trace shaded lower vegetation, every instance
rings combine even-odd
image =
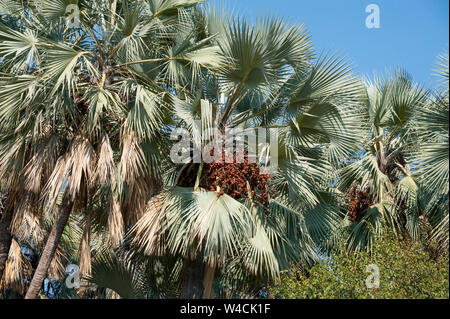
[[[391,234],[383,238],[378,238],[370,252],[365,251],[353,253],[343,250],[336,251],[326,257],[319,263],[309,268],[297,266],[283,272],[280,278],[270,289],[271,297],[275,298],[300,299],[402,299],[432,299],[449,298],[449,272],[448,253],[435,258],[420,244],[407,240],[400,241]],[[370,287],[374,280],[371,276],[374,270],[369,265],[376,265],[379,272],[379,285]],[[366,286],[369,281],[369,288]]]

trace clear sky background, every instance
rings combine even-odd
[[[428,86],[436,86],[436,81],[432,74],[437,56],[444,51],[449,51],[449,0],[221,0],[227,9],[234,9],[238,13],[253,18],[257,15],[272,14],[288,18],[291,23],[304,23],[311,33],[312,41],[318,53],[332,51],[348,57],[353,63],[356,69],[360,74],[371,77],[375,74],[382,74],[388,69],[392,70],[398,67],[403,67],[412,75],[415,81]],[[369,14],[364,11],[369,4],[377,4],[380,9],[380,29],[368,29],[365,24],[366,18]]]

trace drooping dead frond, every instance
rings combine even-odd
[[[78,136],[73,140],[68,152],[64,156],[59,158],[51,175],[44,190],[44,192],[49,194],[50,203],[53,207],[55,204],[61,189],[67,186],[69,195],[74,199],[80,190],[83,176],[88,180],[91,175],[95,152],[89,141],[84,136]]]
[[[42,204],[39,200],[38,195],[27,192],[18,203],[11,226],[11,232],[21,240],[24,241],[29,241],[35,245],[40,245],[43,241],[45,237],[45,232],[42,228],[41,221]]]
[[[26,287],[25,278],[31,276],[32,272],[32,267],[29,261],[25,257],[22,253],[21,248],[17,240],[13,238],[11,244],[7,261],[5,267],[4,275],[0,283],[0,289],[11,288],[22,294],[25,292]]]
[[[82,137],[77,137],[73,143],[72,146],[69,159],[71,172],[68,182],[69,191],[73,198],[73,200],[80,189],[83,174],[87,177],[91,175],[92,168],[91,164],[93,163],[95,153],[93,147],[87,139]]]
[[[42,146],[38,146],[33,156],[29,161],[24,168],[24,184],[25,190],[29,191],[36,194],[40,193],[42,184],[46,180],[45,176],[48,172],[54,162],[54,155],[57,145],[58,140],[56,136],[50,136],[47,140]]]
[[[87,213],[86,220],[80,245],[80,273],[83,277],[91,275],[91,250],[90,246],[91,230],[91,215]]]
[[[62,184],[64,180],[67,180],[67,174],[66,170],[67,162],[66,156],[64,157],[60,157],[57,162],[51,175],[44,189],[44,194],[47,193],[49,194],[49,203],[53,208],[56,203],[58,196],[63,185]]]
[[[108,232],[109,238],[113,246],[116,247],[122,243],[124,230],[124,223],[120,205],[120,203],[113,194],[111,194],[110,207],[108,218]]]
[[[97,164],[94,180],[98,180],[100,185],[104,185],[108,183],[114,171],[114,166],[113,151],[110,144],[109,138],[107,134],[105,134],[102,139],[100,147],[100,151]]]
[[[125,220],[133,224],[135,223],[143,216],[148,199],[151,195],[149,186],[149,182],[148,178],[145,178],[139,175],[132,184],[128,185],[128,195],[124,201],[122,207],[122,213]]]
[[[65,265],[67,265],[68,261],[63,249],[59,245],[56,250],[55,254],[51,262],[48,272],[48,276],[58,281],[63,279],[65,275]]]
[[[127,132],[124,136],[122,155],[119,165],[119,177],[125,184],[127,188],[127,195],[122,204],[122,214],[125,220],[131,223],[134,223],[143,215],[148,198],[151,196],[150,182],[150,178],[146,159],[143,150],[132,132],[131,133]],[[119,189],[119,195],[121,192],[120,187]]]
[[[13,186],[18,184],[19,178],[23,163],[24,151],[24,145],[21,140],[12,145],[12,147],[8,150],[6,154],[2,152],[0,158],[0,180],[11,189]]]
[[[119,174],[121,179],[125,181],[128,185],[132,185],[136,180],[139,176],[143,176],[147,175],[146,166],[146,160],[142,149],[134,136],[131,132],[130,134],[125,134],[124,138],[122,154],[119,166]]]
[[[154,254],[161,255],[164,253],[164,248],[162,242],[163,240],[162,235],[164,227],[162,227],[163,223],[164,223],[162,211],[163,207],[169,193],[163,192],[153,197],[148,202],[143,216],[130,231],[130,235],[133,236],[131,243],[145,254],[150,255]]]

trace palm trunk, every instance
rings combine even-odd
[[[92,266],[91,261],[91,215],[86,211],[87,216],[86,217],[86,222],[81,240],[80,247],[80,259],[79,272],[82,277],[81,282],[81,287],[78,292],[78,295],[82,296],[86,293],[89,282],[85,278],[91,275],[91,270]]]
[[[70,197],[67,192],[63,198],[59,214],[54,223],[48,238],[38,265],[26,294],[25,299],[36,299],[41,289],[44,280],[47,275],[49,267],[61,238],[62,234],[70,215],[73,205],[73,201]]]
[[[213,298],[213,292],[214,276],[216,267],[208,264],[205,264],[205,272],[204,276],[203,285],[204,289],[202,298],[205,299],[209,299]]]
[[[180,298],[185,299],[201,299],[203,291],[203,281],[204,265],[201,257],[197,257],[193,260],[186,258],[184,261],[183,270],[183,274],[181,292]]]
[[[8,205],[6,208],[4,213],[0,221],[0,282],[5,268],[5,267],[10,248],[12,241],[12,236],[10,228],[11,223],[14,209]]]

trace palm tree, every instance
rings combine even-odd
[[[426,90],[414,83],[406,72],[399,70],[393,74],[389,74],[384,78],[378,78],[367,84],[368,101],[366,111],[366,134],[362,143],[365,147],[355,154],[353,160],[343,167],[338,174],[340,189],[347,192],[349,232],[348,242],[350,249],[362,249],[370,246],[376,233],[381,234],[387,228],[404,233],[416,240],[426,240],[429,227],[435,228],[439,225],[445,229],[445,221],[448,216],[448,210],[442,208],[448,200],[448,187],[445,183],[448,179],[445,174],[448,170],[448,123],[448,90],[434,99],[430,90]],[[444,78],[446,70],[448,79],[448,64],[446,69],[444,57],[441,71]]]
[[[419,132],[419,146],[416,155],[420,164],[417,172],[418,178],[424,190],[428,204],[426,205],[425,214],[432,228],[430,240],[437,244],[439,252],[448,251],[449,245],[449,212],[448,207],[449,201],[449,165],[448,150],[449,144],[448,140],[449,136],[449,64],[448,52],[439,56],[436,73],[441,82],[440,87],[433,94],[426,107],[420,110],[417,123]]]
[[[16,224],[31,210],[33,215],[55,214],[55,220],[27,293],[27,298],[35,298],[39,292],[71,212],[95,195],[109,203],[107,224],[111,242],[119,246],[125,227],[139,218],[147,199],[159,188],[160,157],[165,136],[161,132],[161,125],[178,99],[172,94],[171,63],[176,60],[178,71],[186,74],[197,68],[214,66],[214,47],[207,38],[199,42],[190,25],[188,13],[200,0],[138,2],[120,1],[69,1],[78,5],[80,16],[79,25],[70,25],[65,22],[66,0],[52,1],[20,2],[2,0],[0,31],[1,80],[0,95],[0,119],[1,125],[0,148],[0,179],[7,181],[6,188],[23,195],[10,199],[19,205],[14,212]],[[1,247],[8,246],[6,238]],[[173,56],[178,48],[180,56]]]
[[[354,249],[361,249],[372,243],[374,233],[381,233],[387,227],[397,230],[407,231],[413,238],[419,238],[419,217],[422,213],[423,208],[420,202],[419,189],[416,178],[411,170],[412,159],[407,156],[417,147],[416,113],[427,102],[428,92],[412,82],[411,78],[406,72],[399,70],[393,74],[389,74],[384,78],[376,78],[373,83],[368,82],[367,87],[368,101],[365,112],[366,116],[366,134],[363,138],[363,147],[360,151],[355,153],[353,160],[341,170],[339,177],[341,190],[347,191],[347,200],[349,204],[349,215],[350,229],[349,246]]]
[[[153,257],[170,255],[183,260],[180,297],[185,298],[208,298],[212,296],[214,283],[220,281],[224,286],[254,288],[255,283],[273,279],[292,262],[301,261],[311,264],[317,259],[317,253],[328,244],[329,236],[341,225],[342,215],[336,203],[338,196],[331,188],[332,184],[330,170],[349,157],[360,141],[362,112],[365,96],[364,86],[354,75],[347,61],[334,56],[315,57],[309,35],[303,26],[292,25],[281,19],[265,17],[252,26],[240,17],[225,17],[213,9],[207,8],[198,20],[202,33],[219,46],[223,65],[214,69],[200,69],[187,82],[183,74],[173,73],[171,81],[189,89],[182,91],[183,97],[175,107],[169,133],[181,127],[189,131],[194,140],[187,150],[188,155],[213,143],[214,154],[225,140],[217,136],[202,138],[202,133],[217,126],[222,134],[228,127],[247,132],[263,129],[277,128],[278,134],[270,133],[278,149],[278,169],[269,176],[261,173],[261,165],[268,163],[264,160],[258,163],[226,163],[219,157],[214,163],[186,161],[167,171],[161,193],[149,201],[144,215],[128,233],[132,250]],[[171,70],[179,70],[174,60],[170,66]]]

